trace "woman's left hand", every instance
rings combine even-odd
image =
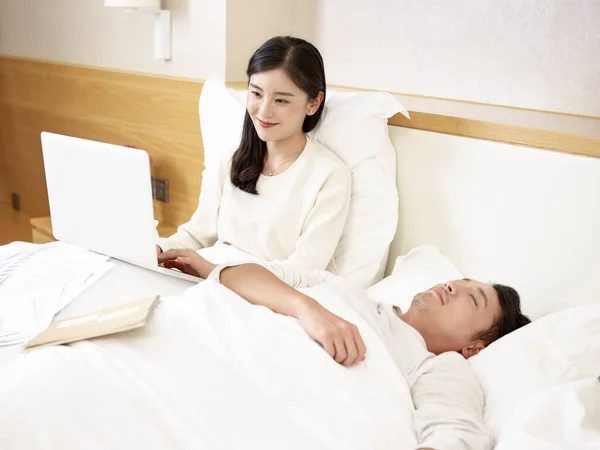
[[[158,262],[163,264],[164,268],[173,268],[188,274],[206,279],[208,276],[216,266],[203,258],[195,251],[191,249],[172,249],[158,255]]]

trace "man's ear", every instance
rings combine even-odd
[[[464,358],[468,359],[473,356],[477,355],[480,351],[484,349],[485,347],[484,343],[481,341],[476,341],[474,342],[468,346],[463,348],[460,352],[462,354]]]

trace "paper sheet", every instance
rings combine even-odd
[[[30,251],[24,251],[13,254],[4,260],[0,262],[0,283],[10,276],[11,274],[23,264],[40,252],[49,248],[44,246],[34,249]]]
[[[27,244],[11,245],[0,248],[0,272],[4,276],[0,280],[0,345],[10,345],[23,342],[45,329],[51,322],[55,314],[67,305],[84,290],[115,265],[106,261],[108,257],[84,250],[59,242],[42,245]]]

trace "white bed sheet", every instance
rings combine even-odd
[[[265,308],[252,306],[220,285],[206,282],[189,289],[183,296],[163,299],[147,328],[112,337],[37,350],[19,356],[0,371],[0,448],[6,450],[19,448],[36,449],[200,448],[209,449],[259,448],[264,449],[414,449],[416,444],[412,423],[412,400],[407,386],[383,340],[342,298],[320,298],[332,310],[356,323],[369,349],[367,360],[350,370],[337,364],[290,318],[272,313]]]

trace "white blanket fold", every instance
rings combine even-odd
[[[0,449],[243,449],[413,449],[417,446],[412,424],[413,406],[407,385],[373,322],[366,318],[358,299],[339,286],[330,285],[311,290],[311,294],[330,310],[357,325],[367,346],[367,360],[354,368],[344,368],[331,359],[319,345],[309,338],[295,320],[249,304],[219,284],[204,282],[190,289],[182,297],[162,299],[146,328],[108,337],[31,351],[18,357],[0,371]]]

